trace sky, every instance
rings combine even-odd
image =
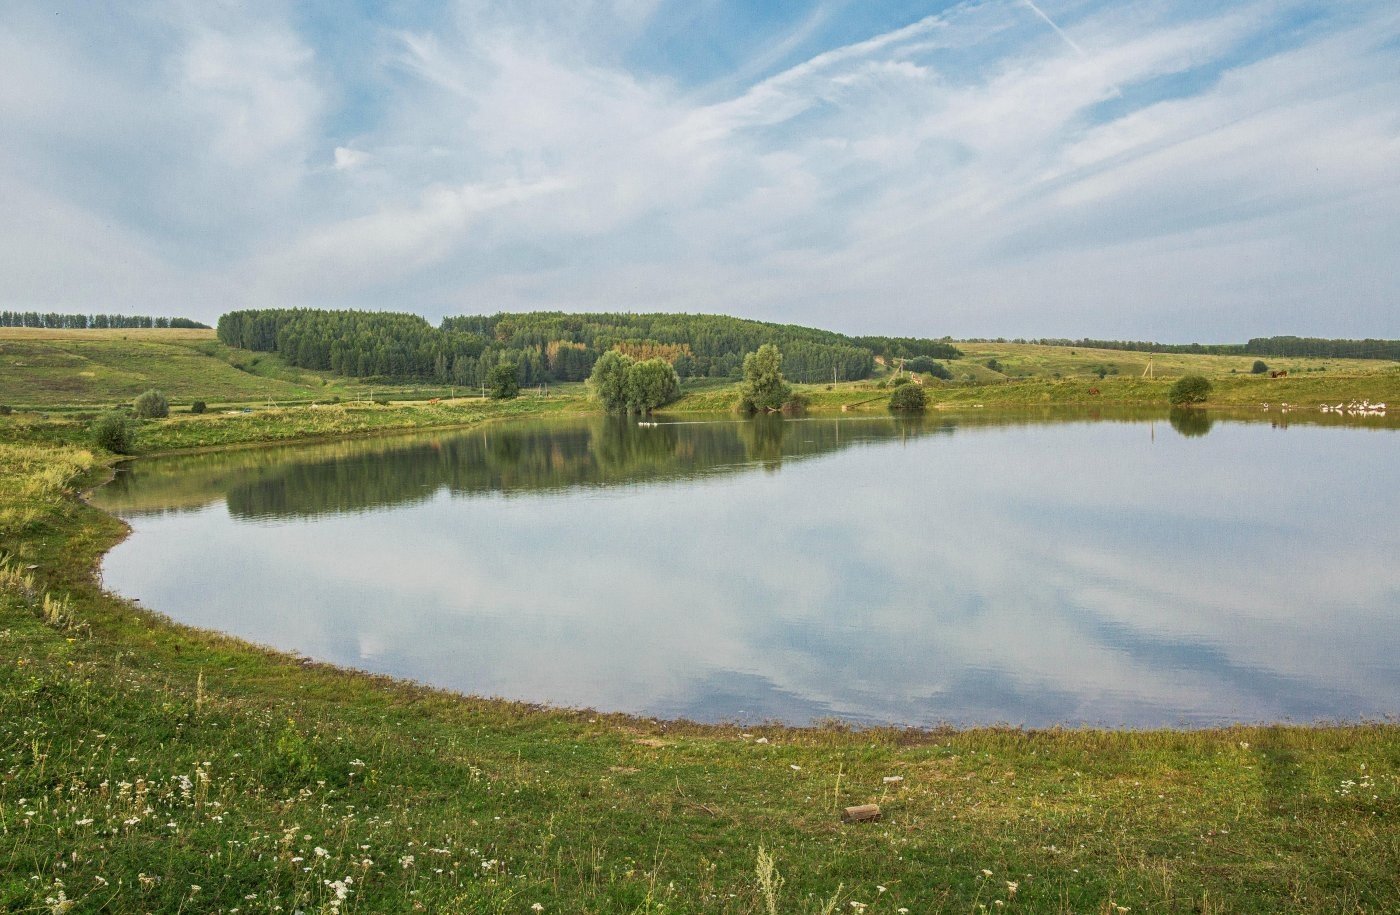
[[[229,308],[287,306],[393,309],[429,316],[541,309],[718,312],[854,332],[929,336],[1096,337],[1215,343],[1271,334],[1400,338],[1400,5],[1393,0],[1220,2],[1071,0],[737,2],[718,0],[501,0],[497,2],[148,0],[128,3],[9,0],[0,6],[0,308],[182,315],[211,321]]]

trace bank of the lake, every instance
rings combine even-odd
[[[652,912],[967,911],[983,906],[1031,911],[1388,911],[1400,901],[1400,726],[1390,723],[1136,732],[987,729],[947,732],[700,726],[468,698],[310,663],[179,625],[104,592],[93,573],[101,554],[124,535],[122,523],[81,501],[80,492],[106,478],[113,458],[85,451],[75,430],[57,424],[5,419],[0,431],[0,537],[7,555],[0,610],[0,906],[45,911],[76,900],[75,911],[338,911]],[[306,411],[147,425],[138,441],[148,451],[283,440],[489,420],[426,405],[353,412],[314,427]],[[838,810],[865,801],[882,804],[882,822],[842,826]],[[561,399],[493,408],[523,412],[571,408]],[[759,876],[770,854],[783,881]]]
[[[1095,406],[1165,408],[1176,377],[1148,378],[1112,376],[1104,379],[1031,377],[973,384],[928,380],[923,383],[930,409],[951,410],[1044,407],[1091,407]],[[1292,375],[1280,378],[1238,373],[1211,376],[1211,396],[1198,408],[1210,410],[1311,410],[1356,402],[1387,403],[1391,409],[1400,408],[1400,366],[1366,373],[1323,373]],[[872,380],[831,385],[796,385],[810,411],[885,410],[892,392],[887,383]],[[667,410],[702,412],[729,409],[736,399],[736,390],[730,385],[689,392]]]

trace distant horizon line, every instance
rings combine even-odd
[[[613,315],[634,316],[661,315],[719,317],[764,324],[822,330],[850,337],[880,337],[1026,345],[1081,345],[1091,348],[1094,343],[1108,343],[1178,347],[1215,347],[1242,346],[1253,340],[1295,339],[1363,343],[1368,342],[1397,343],[1400,338],[1380,336],[1352,337],[1330,337],[1290,333],[1256,334],[1243,339],[1206,342],[1198,339],[1189,341],[1107,336],[1054,336],[960,335],[944,334],[935,336],[892,332],[853,332],[836,330],[816,324],[805,324],[751,317],[720,311],[606,309],[572,311],[554,308],[534,308],[529,310],[465,311],[443,314],[437,322],[450,318],[553,314],[565,316]],[[232,308],[222,312],[211,324],[204,319],[172,314],[161,315],[136,309],[111,311],[73,310],[58,311],[11,307],[0,309],[0,328],[46,330],[215,329],[220,318],[227,314],[244,311],[293,310],[332,312],[394,313],[419,317],[431,325],[434,319],[418,311],[361,307],[276,306]],[[14,323],[12,317],[37,316],[40,320],[53,317],[136,318],[197,323],[201,327],[106,327],[54,326]]]

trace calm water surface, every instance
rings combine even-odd
[[[95,500],[129,521],[135,532],[104,560],[106,585],[176,619],[341,664],[485,695],[670,717],[805,723],[831,716],[861,723],[1200,726],[1224,722],[1374,718],[1400,713],[1400,436],[1396,429],[1157,418],[1104,421],[942,416],[911,422],[888,418],[679,422],[648,428],[592,416],[502,425],[466,432],[130,463]]]

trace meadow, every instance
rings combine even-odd
[[[86,445],[85,414],[0,416],[0,912],[1391,912],[1400,907],[1400,726],[1393,721],[1198,730],[855,729],[705,726],[457,695],[331,667],[173,624],[157,613],[103,591],[94,569],[125,529],[120,521],[88,505],[81,496],[110,475],[115,457]],[[143,422],[136,443],[144,453],[468,424],[536,412],[587,409],[579,397],[266,409]],[[1047,377],[962,388],[948,384],[946,401],[1125,385],[1122,401],[1157,396],[1165,381]],[[1300,401],[1313,383],[1337,393],[1341,369],[1273,381]],[[1394,391],[1394,367],[1380,365],[1346,376],[1358,391]],[[215,375],[161,376],[180,397],[206,397]],[[873,382],[825,391],[827,407],[885,395]],[[1226,397],[1254,398],[1265,381],[1214,372]],[[879,803],[883,818],[843,823],[843,808]],[[4,372],[4,396],[49,390]],[[251,386],[292,383],[229,368]]]

